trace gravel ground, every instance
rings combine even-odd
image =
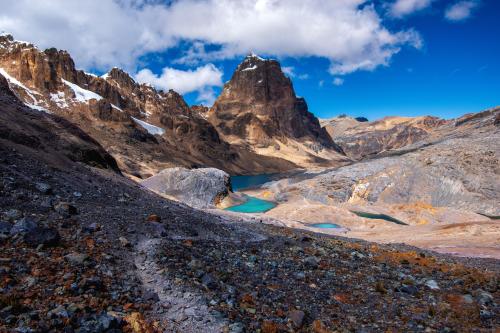
[[[496,331],[500,326],[499,261],[451,258],[403,246],[382,246],[366,242],[322,235],[251,222],[234,214],[221,216],[197,210],[160,198],[118,175],[78,164],[68,168],[49,162],[43,163],[27,149],[0,144],[0,247],[0,332],[243,332],[418,331],[442,332],[465,331]]]

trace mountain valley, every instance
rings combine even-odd
[[[12,35],[1,34],[0,45],[0,332],[219,332],[230,333],[253,332],[496,332],[500,326],[500,108],[496,107],[454,119],[432,117],[387,117],[373,121],[345,116],[319,120],[295,92],[292,81],[278,61],[251,54],[243,59],[212,106],[189,106],[182,95],[173,90],[166,92],[138,82],[123,70],[115,67],[101,77],[78,69],[68,52],[52,48],[42,51],[33,44],[15,40]]]

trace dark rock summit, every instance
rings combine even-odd
[[[251,145],[270,146],[277,140],[286,142],[287,139],[296,139],[305,142],[317,143],[327,148],[341,151],[325,130],[321,128],[318,119],[310,112],[304,99],[296,96],[290,79],[282,72],[280,64],[275,60],[265,60],[255,55],[250,55],[239,65],[229,82],[225,84],[223,91],[211,109],[209,119],[222,132],[229,142],[244,142]]]

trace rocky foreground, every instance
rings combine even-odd
[[[496,260],[458,259],[397,245],[385,246],[261,224],[258,218],[242,218],[235,215],[214,215],[178,204],[156,195],[125,178],[111,168],[95,165],[86,160],[72,161],[63,152],[51,151],[43,159],[27,141],[13,140],[13,135],[0,137],[0,234],[0,332],[259,332],[408,331],[448,332],[455,331],[494,331],[500,327],[500,268]],[[33,117],[50,117],[19,108],[18,112]],[[40,148],[46,142],[40,137]]]

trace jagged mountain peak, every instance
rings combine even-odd
[[[0,36],[0,48],[11,47],[15,46],[32,47],[37,47],[32,43],[24,41],[16,40],[12,34],[8,33],[1,33]]]
[[[230,141],[265,147],[273,145],[276,147],[280,144],[276,141],[285,142],[290,138],[316,147],[320,146],[340,151],[328,134],[321,127],[317,118],[309,112],[306,101],[295,94],[292,82],[283,72],[280,63],[276,60],[266,60],[254,54],[250,54],[239,64],[230,81],[225,84],[222,92],[209,113],[209,118]]]

